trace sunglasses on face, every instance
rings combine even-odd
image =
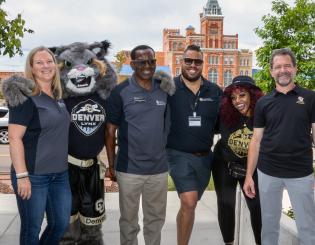
[[[143,67],[147,64],[149,66],[155,66],[156,64],[156,59],[148,59],[144,60],[142,59],[138,59],[136,60],[132,60],[133,63],[138,66]]]
[[[187,65],[192,65],[193,62],[196,66],[201,66],[203,64],[203,60],[202,59],[198,59],[184,58],[184,63]]]

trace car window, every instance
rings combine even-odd
[[[4,117],[8,112],[8,110],[4,109],[0,109],[0,118]]]

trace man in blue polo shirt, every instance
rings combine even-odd
[[[291,50],[286,48],[273,51],[270,61],[270,72],[276,83],[276,88],[270,93],[260,99],[256,105],[254,119],[254,129],[248,152],[247,173],[243,189],[247,196],[252,198],[256,195],[252,175],[258,163],[258,185],[261,205],[262,221],[262,245],[278,245],[283,190],[284,186],[288,191],[294,212],[301,245],[315,245],[315,215],[312,143],[310,133],[313,132],[313,139],[315,143],[315,92],[299,87],[294,81],[297,69],[295,56]]]
[[[146,245],[159,245],[161,240],[161,230],[165,222],[167,191],[167,173],[168,169],[165,148],[167,135],[166,116],[167,94],[160,87],[160,81],[153,78],[156,66],[155,51],[150,47],[145,45],[141,45],[134,48],[131,52],[131,66],[134,72],[131,78],[121,83],[112,91],[107,104],[107,115],[106,146],[111,176],[115,175],[113,168],[115,163],[117,180],[119,185],[119,200],[121,217],[119,221],[120,227],[120,239],[121,245],[134,245],[138,244],[137,235],[140,229],[138,222],[138,216],[140,196],[142,195],[143,221],[143,232]],[[117,158],[115,158],[115,134],[117,129],[119,130],[118,137],[118,149]]]
[[[177,217],[177,237],[178,245],[188,245],[194,222],[195,209],[197,204],[209,182],[211,168],[212,154],[210,149],[213,143],[214,127],[217,119],[219,108],[219,102],[222,92],[218,86],[208,81],[202,77],[203,55],[199,46],[193,45],[189,45],[184,51],[181,69],[181,75],[175,78],[176,91],[174,95],[169,98],[169,102],[171,114],[171,126],[167,144],[167,150],[170,174],[173,180],[180,199],[180,208]]]

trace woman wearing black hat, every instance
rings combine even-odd
[[[255,105],[257,101],[263,94],[261,90],[255,84],[254,80],[248,76],[238,76],[233,79],[232,84],[225,88],[220,109],[220,117],[218,127],[221,138],[216,145],[214,150],[213,173],[213,177],[217,196],[218,214],[218,219],[221,231],[225,244],[233,244],[234,240],[235,220],[236,186],[238,182],[243,188],[246,172],[246,164],[248,151],[248,147],[253,131],[253,118]],[[259,199],[258,192],[253,200],[244,195],[250,212],[251,222],[256,244],[261,244],[261,215]],[[253,177],[257,184],[257,172]]]

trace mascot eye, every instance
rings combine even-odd
[[[93,63],[93,59],[92,58],[88,60],[87,65],[91,65]]]
[[[65,65],[68,69],[69,68],[72,66],[72,63],[68,61],[65,61]]]

